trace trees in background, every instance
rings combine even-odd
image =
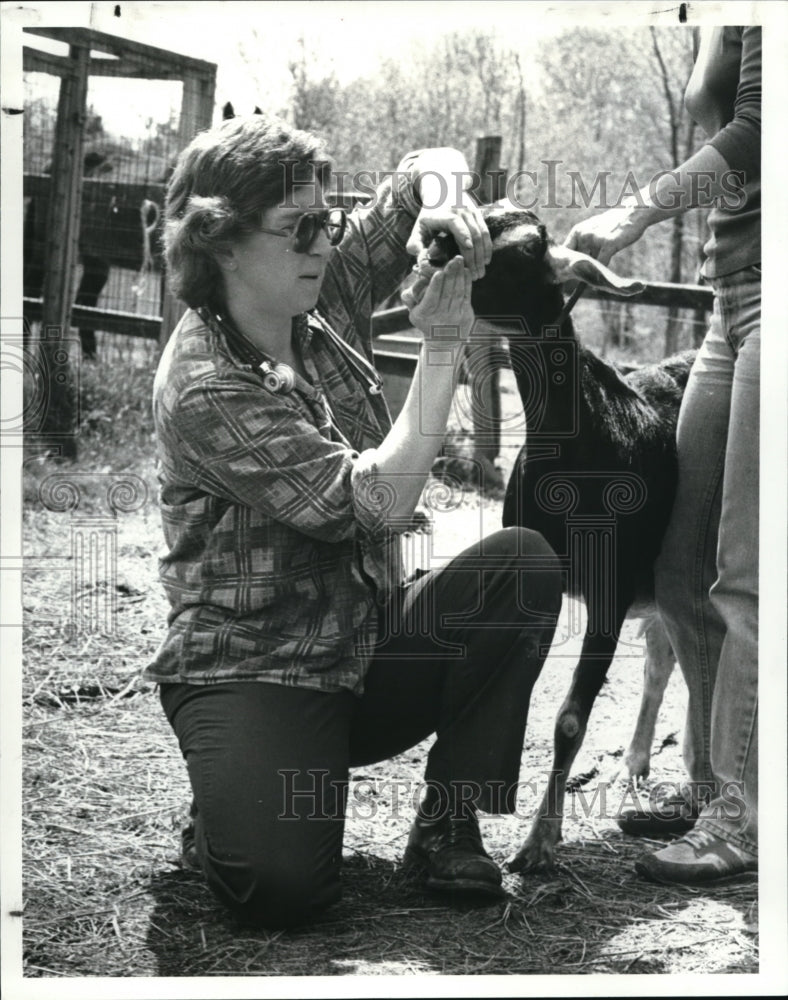
[[[623,33],[584,29],[569,30],[545,45],[540,57],[543,87],[537,126],[529,116],[529,146],[540,140],[548,158],[562,159],[564,173],[577,170],[586,187],[553,208],[546,191],[540,191],[552,231],[565,234],[574,223],[602,207],[601,184],[606,184],[607,202],[614,203],[621,194],[632,194],[659,172],[676,167],[700,145],[701,139],[683,104],[683,93],[693,66],[692,34],[686,29],[651,28]],[[705,228],[704,215],[693,212],[651,229],[641,241],[619,254],[615,265],[623,272],[634,273],[654,281],[695,281]],[[608,343],[617,344],[633,329],[633,304],[600,303]],[[676,309],[649,315],[649,322],[664,321],[664,354],[675,352],[682,323]],[[584,195],[596,180],[598,187],[589,207]]]
[[[496,30],[455,32],[431,39],[415,39],[406,56],[384,60],[373,74],[342,84],[334,71],[320,70],[319,52],[302,36],[289,60],[289,95],[256,92],[236,97],[242,114],[256,103],[284,114],[294,125],[323,134],[338,167],[347,172],[392,170],[407,149],[438,145],[456,145],[473,165],[479,135],[502,136],[501,162],[510,174],[510,193],[535,209],[556,239],[562,240],[573,224],[647,182],[657,171],[673,168],[703,142],[683,107],[683,93],[693,62],[691,29],[678,27],[607,31],[578,27],[543,40],[538,48],[519,46],[519,39]],[[702,247],[707,237],[704,211],[653,228],[643,239],[617,257],[616,268],[651,280],[696,281]],[[675,349],[686,326],[677,312],[648,310],[629,303],[597,303],[603,334],[600,345],[625,349],[639,340],[653,339],[659,325],[666,354]],[[140,148],[126,148],[126,139],[106,134],[99,116],[90,109],[85,126],[89,145],[109,154],[118,179],[125,177],[122,164],[142,154],[148,163],[147,179],[158,179],[173,154],[174,124],[152,122]],[[26,108],[25,171],[43,174],[50,157],[55,110],[42,96]],[[259,39],[254,29],[239,44],[239,56],[257,81],[255,62]]]
[[[526,204],[531,202],[556,238],[562,239],[574,223],[648,183],[657,171],[672,169],[703,142],[683,106],[683,92],[693,64],[692,30],[679,27],[607,31],[585,28],[570,29],[543,42],[535,57],[518,50],[517,39],[493,30],[454,32],[431,41],[415,41],[406,59],[384,60],[376,73],[341,86],[335,76],[314,72],[315,62],[302,38],[291,63],[292,88],[290,103],[282,112],[294,123],[324,135],[339,168],[349,171],[393,169],[405,150],[434,145],[454,145],[473,163],[476,139],[482,135],[502,135],[502,162],[511,177],[510,191]],[[618,255],[617,268],[656,281],[695,281],[705,232],[704,214],[693,213],[652,229],[639,243]],[[637,328],[632,304],[600,303],[606,343],[621,345]],[[647,324],[664,323],[665,354],[676,349],[682,323],[675,309],[666,314],[649,313]]]

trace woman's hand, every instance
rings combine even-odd
[[[646,219],[644,214],[639,212],[637,206],[627,207],[623,206],[609,210],[578,223],[570,231],[564,242],[567,247],[586,254],[606,265],[616,253],[639,240],[646,228]]]
[[[418,302],[411,306],[409,314],[412,324],[422,332],[425,342],[446,347],[458,346],[469,339],[475,318],[471,303],[471,292],[472,280],[471,273],[464,265],[461,257],[454,257],[441,269],[433,275],[423,295]]]
[[[469,269],[472,281],[482,277],[492,255],[492,244],[490,235],[479,208],[465,195],[468,203],[458,206],[446,205],[433,208],[422,208],[407,244],[407,251],[415,257],[429,244],[436,233],[443,232],[452,233],[464,261]]]

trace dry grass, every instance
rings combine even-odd
[[[49,463],[32,463],[26,477],[25,545],[28,556],[24,596],[27,618],[24,673],[24,973],[29,977],[294,975],[660,973],[757,971],[757,883],[750,879],[702,890],[652,885],[636,878],[630,862],[646,846],[621,835],[610,814],[586,813],[576,795],[554,872],[505,878],[509,899],[490,907],[453,906],[424,892],[416,878],[399,866],[412,811],[393,799],[391,781],[421,779],[426,743],[396,759],[355,773],[345,845],[344,900],[315,923],[292,933],[271,933],[238,925],[215,903],[201,878],[179,867],[177,838],[190,800],[185,769],[154,691],[137,677],[161,637],[166,609],[156,576],[156,553],[161,544],[148,429],[128,419],[119,447],[102,421],[85,438],[80,465],[83,511],[99,512],[106,497],[106,477],[133,470],[149,484],[149,500],[138,510],[117,516],[117,572],[97,581],[78,599],[91,607],[115,594],[115,632],[72,629],[70,536],[72,513],[46,510],[38,500],[37,487],[54,469]],[[620,655],[597,702],[576,772],[613,771],[631,734],[639,696],[641,660]],[[522,779],[542,782],[549,766],[553,717],[571,674],[577,638],[567,634],[551,656],[535,689],[523,759]],[[657,731],[654,778],[674,780],[683,777],[678,745],[685,701],[678,676],[672,679]],[[492,530],[500,515],[500,503],[470,495],[458,510],[445,514],[436,526],[435,551],[455,551],[474,529]],[[537,799],[525,789],[519,817],[485,818],[482,826],[491,854],[501,862],[522,842]]]
[[[25,959],[27,975],[95,976],[278,975],[425,973],[478,974],[624,972],[751,972],[757,970],[754,931],[757,886],[753,881],[700,890],[649,885],[633,875],[631,861],[644,846],[620,835],[610,822],[570,818],[556,871],[524,877],[506,876],[509,901],[488,908],[454,907],[424,893],[418,882],[398,865],[409,825],[409,810],[392,808],[386,779],[418,777],[425,747],[359,774],[346,836],[345,899],[312,926],[296,932],[274,934],[239,926],[216,904],[200,877],[180,869],[177,858],[178,833],[189,797],[185,771],[154,694],[145,690],[127,697],[101,696],[55,707],[56,693],[42,688],[28,697],[25,736]],[[524,823],[490,817],[483,821],[490,852],[502,861],[522,837]],[[371,805],[369,789],[384,790]]]
[[[189,797],[185,771],[153,692],[145,690],[130,697],[100,697],[55,708],[42,689],[29,695],[25,733],[25,962],[28,975],[98,976],[277,975],[424,973],[480,974],[622,972],[751,972],[757,969],[754,930],[757,886],[753,881],[703,890],[653,886],[636,878],[630,862],[644,846],[620,835],[610,822],[570,818],[556,871],[522,878],[506,875],[509,901],[489,908],[451,907],[439,898],[425,895],[417,881],[397,864],[407,834],[409,812],[378,796],[373,822],[369,788],[387,789],[386,778],[418,777],[424,746],[401,759],[365,770],[348,827],[343,901],[313,925],[297,932],[273,934],[236,925],[215,902],[200,877],[180,869],[177,858],[178,833]],[[502,861],[519,842],[525,823],[486,817],[485,837],[492,854]]]

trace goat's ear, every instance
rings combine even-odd
[[[582,281],[596,287],[605,288],[624,296],[638,295],[645,290],[645,285],[640,281],[621,277],[591,257],[562,245],[553,245],[548,248],[546,256],[552,267],[558,285],[571,280]]]

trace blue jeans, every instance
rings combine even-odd
[[[757,854],[759,431],[760,321],[761,267],[750,267],[714,282],[715,302],[710,326],[691,372],[678,421],[678,487],[673,511],[656,567],[656,599],[690,692],[683,754],[691,781],[706,789],[698,825],[747,850]]]

